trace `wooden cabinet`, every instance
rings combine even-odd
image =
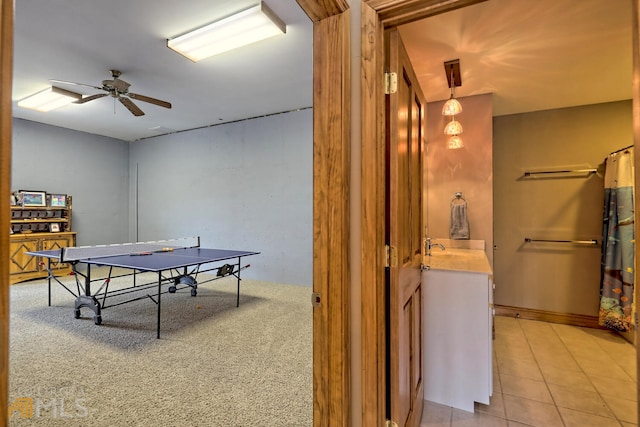
[[[424,366],[425,376],[424,399],[474,413],[474,401],[488,405],[493,390],[492,363],[492,342],[493,290],[492,275],[478,272],[442,270],[433,270],[423,272],[424,292]]]
[[[71,230],[72,216],[71,197],[67,196],[67,206],[62,207],[58,206],[28,207],[11,206],[11,229],[9,249],[9,262],[10,284],[36,278],[47,277],[48,273],[42,259],[24,253],[39,250],[53,250],[76,245],[76,233]],[[56,275],[64,275],[69,274],[71,270],[69,265],[62,263],[52,265],[52,272]]]

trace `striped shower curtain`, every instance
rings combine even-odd
[[[634,158],[633,147],[610,155],[605,162],[606,168],[604,181],[605,187],[602,250],[601,293],[599,316],[599,324],[614,330],[624,332],[631,330],[633,325],[634,309],[634,242]]]

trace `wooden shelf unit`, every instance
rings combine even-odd
[[[11,216],[10,223],[11,229],[9,250],[10,254],[10,285],[25,280],[47,277],[48,273],[45,265],[40,257],[34,257],[24,253],[31,251],[60,249],[64,247],[75,246],[76,242],[76,232],[72,231],[72,213],[71,196],[67,196],[67,206],[63,207],[55,206],[11,206]],[[53,273],[57,276],[68,275],[71,271],[70,265],[63,263],[51,265]]]

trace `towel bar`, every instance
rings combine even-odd
[[[524,171],[524,177],[531,177],[535,175],[563,174],[572,173],[582,173],[590,175],[596,173],[598,169],[579,169],[575,170],[559,170],[537,171]]]
[[[526,243],[536,242],[559,243],[569,243],[589,245],[598,245],[598,241],[596,240],[560,240],[538,239],[534,239],[526,237],[524,239]]]

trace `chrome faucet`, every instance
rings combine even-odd
[[[431,248],[435,247],[439,247],[443,252],[446,249],[444,245],[440,243],[433,243],[431,242],[431,238],[425,238],[426,255],[429,256],[431,255]]]

